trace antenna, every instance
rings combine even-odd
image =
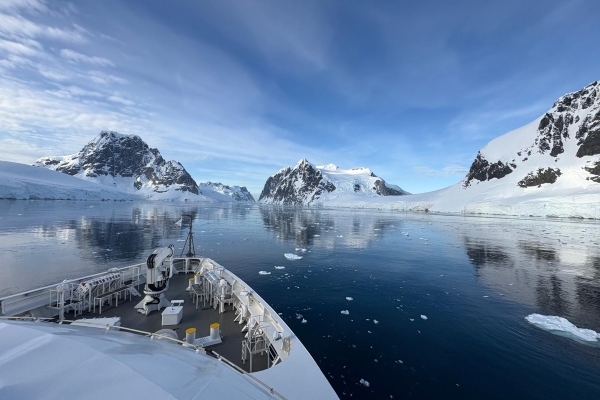
[[[182,214],[182,218],[185,217],[189,217],[190,221],[188,234],[185,242],[182,248],[182,253],[181,251],[180,257],[183,256],[183,253],[185,249],[186,245],[188,245],[188,251],[186,255],[186,257],[195,257],[195,247],[193,237],[192,224],[193,226],[193,215],[191,214]]]

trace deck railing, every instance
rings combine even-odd
[[[58,285],[62,283],[77,284],[106,274],[110,271],[107,271],[75,279],[57,283],[43,287],[0,298],[0,314],[4,316],[11,316],[40,307],[48,305],[51,291]],[[136,270],[137,272],[137,280],[142,275],[146,265],[145,263],[119,268],[109,270],[120,272],[124,280],[136,278]]]

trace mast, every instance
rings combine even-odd
[[[193,237],[193,215],[191,214],[183,214],[182,217],[189,217],[190,221],[188,234],[185,242],[182,248],[182,253],[181,251],[180,257],[184,255],[183,254],[187,244],[188,248],[188,251],[186,255],[186,257],[195,257],[195,247]]]

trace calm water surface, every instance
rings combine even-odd
[[[194,231],[198,254],[211,257],[241,277],[278,311],[311,353],[340,397],[367,398],[563,398],[600,399],[600,348],[541,331],[528,324],[523,317],[534,312],[565,317],[578,326],[600,331],[600,226],[597,222],[473,217],[315,209],[272,208],[255,205],[191,206],[160,204],[0,201],[0,297],[71,278],[144,261],[153,249],[173,243],[179,253],[187,231],[174,225],[183,212],[195,215]],[[300,261],[287,261],[283,255],[298,248],[307,249]],[[369,389],[358,383],[361,378],[370,382]],[[296,314],[301,314],[308,322],[302,325]],[[259,275],[259,271],[269,271],[272,275]]]

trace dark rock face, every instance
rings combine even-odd
[[[551,184],[555,183],[558,178],[562,174],[560,169],[546,168],[547,169],[540,168],[534,172],[530,172],[527,176],[517,183],[519,187],[532,187],[534,186],[541,187],[541,185],[547,183]]]
[[[324,182],[322,172],[316,169],[305,159],[296,165],[294,169],[287,167],[281,170],[276,174],[268,178],[258,200],[270,199],[274,203],[280,204],[295,205],[308,204],[324,192],[332,192],[337,188],[330,182]]]
[[[116,132],[103,131],[100,135],[90,142],[78,154],[62,157],[44,157],[37,160],[36,165],[47,167],[66,174],[75,175],[82,173],[89,177],[111,176],[116,177],[135,178],[133,185],[135,189],[139,190],[143,187],[142,177],[147,179],[156,192],[163,192],[171,186],[176,185],[175,190],[186,191],[196,194],[200,193],[196,183],[182,165],[175,161],[165,161],[157,149],[151,148],[139,137],[135,135],[123,135]]]
[[[383,196],[398,196],[405,195],[409,194],[409,193],[399,188],[397,189],[387,186],[383,179],[379,178],[374,183],[374,187],[372,188],[378,195]],[[372,176],[376,176],[373,173]]]
[[[600,161],[596,161],[591,163],[591,165],[587,165],[583,168],[593,176],[591,177],[586,178],[595,182],[600,183]]]
[[[595,115],[589,114],[586,117],[582,122],[578,130],[576,137],[580,146],[576,154],[577,157],[588,156],[600,154],[600,109]]]
[[[513,172],[513,168],[516,168],[516,165],[512,164],[512,167],[500,161],[494,163],[490,163],[479,153],[472,164],[465,180],[464,187],[468,187],[473,179],[481,181],[487,181],[493,179],[493,178],[500,179]]]

